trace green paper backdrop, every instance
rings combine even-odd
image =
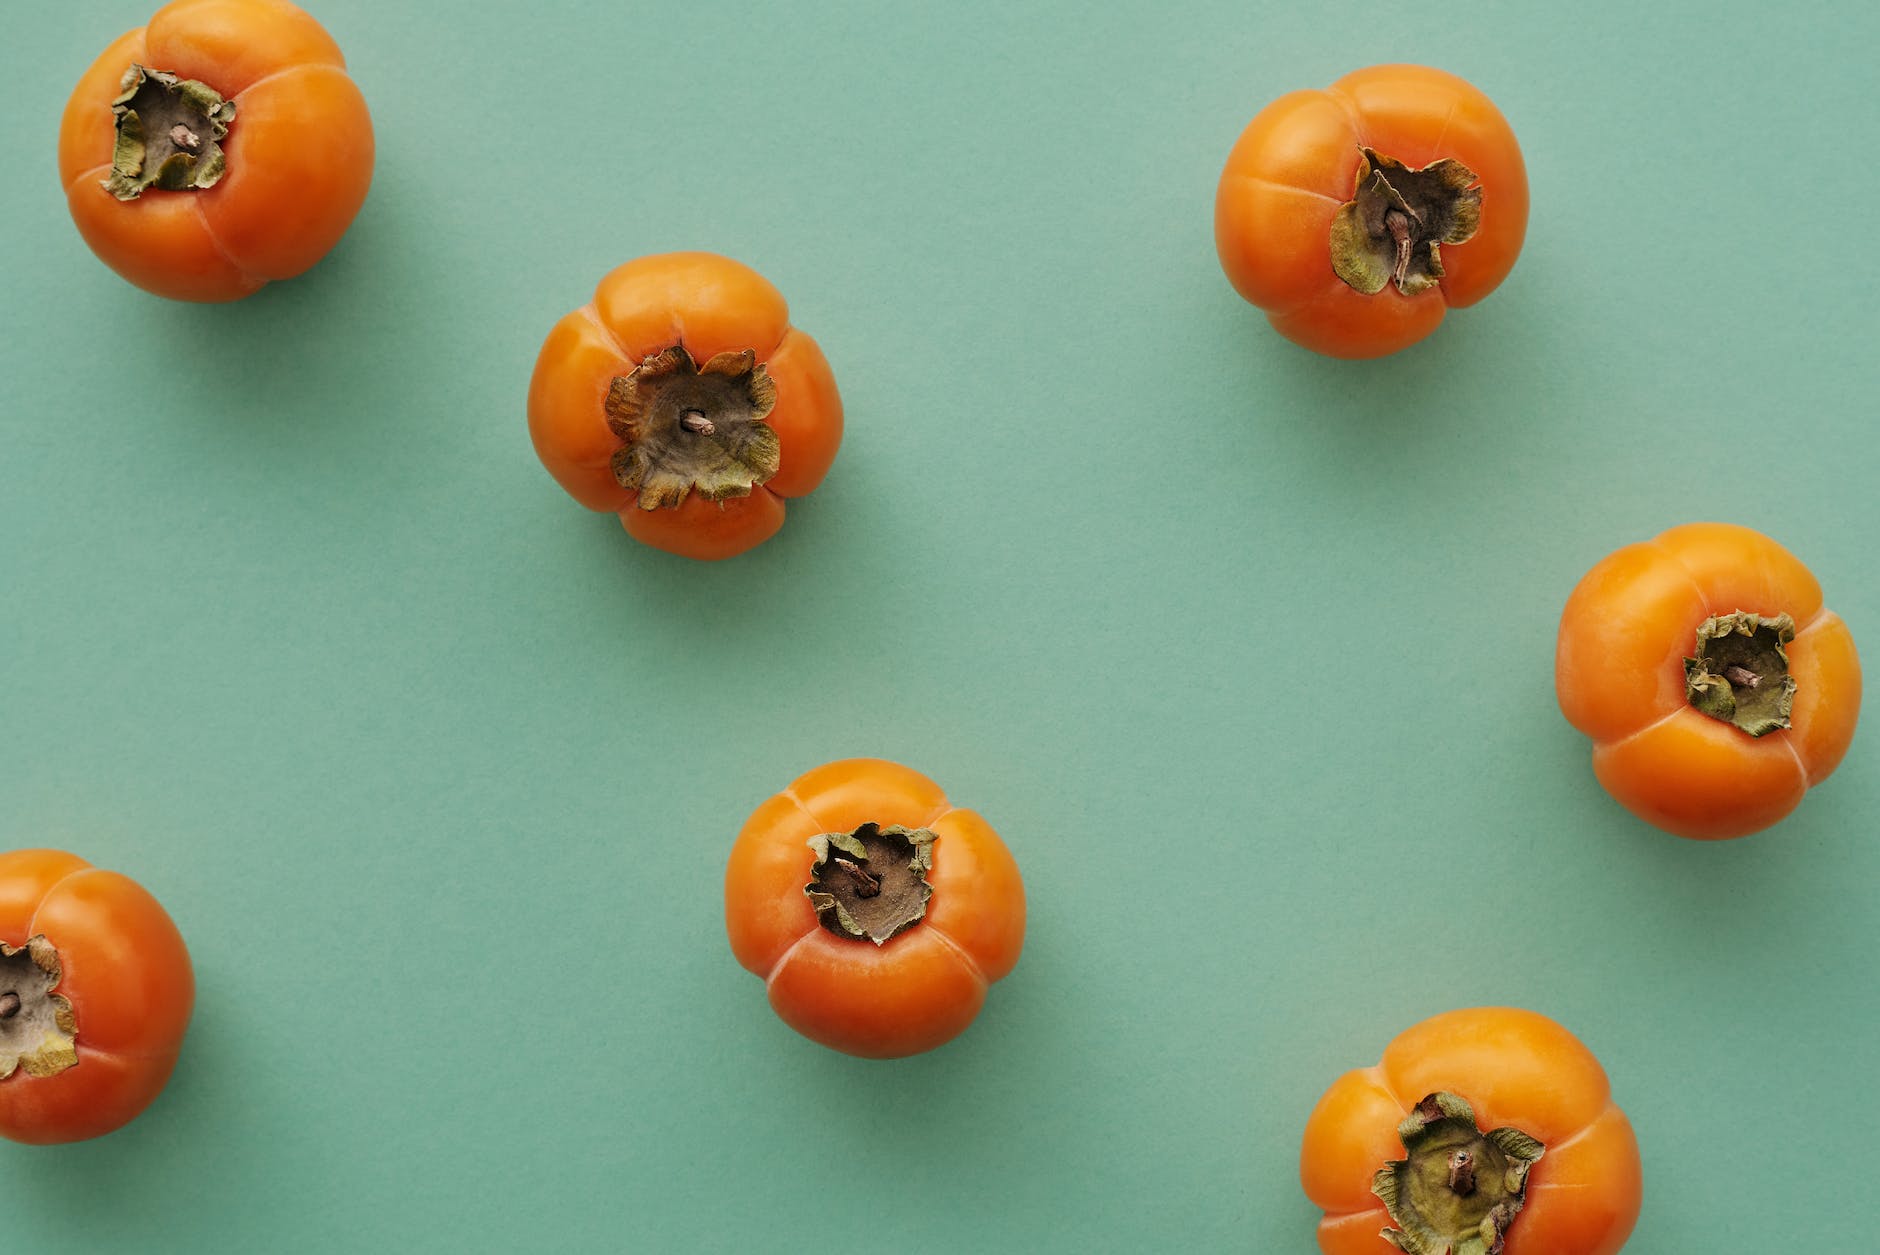
[[[9,6],[0,56],[12,85],[0,186],[0,847],[55,844],[136,876],[166,903],[193,947],[201,996],[180,1070],[143,1119],[90,1145],[0,1149],[6,1246],[22,1250],[1308,1251],[1315,1214],[1296,1186],[1297,1137],[1322,1087],[1420,1017],[1459,1005],[1517,1003],[1559,1018],[1600,1054],[1643,1145],[1648,1197],[1629,1253],[1860,1250],[1869,1240],[1879,862],[1872,730],[1791,822],[1740,843],[1688,844],[1633,821],[1603,794],[1551,695],[1553,630],[1568,589],[1605,552],[1679,522],[1717,517],[1765,529],[1809,563],[1871,657],[1879,655],[1876,294],[1872,4],[1372,4],[1361,11],[1266,3],[316,4],[373,107],[380,153],[371,199],[341,246],[312,273],[229,307],[174,306],[133,291],[92,259],[69,222],[53,164],[59,108],[80,71],[146,8],[95,0]],[[731,253],[775,280],[835,365],[851,424],[836,470],[769,545],[737,562],[699,566],[639,547],[555,488],[529,451],[522,398],[542,335],[621,260],[687,246]],[[1527,248],[1509,283],[1416,349],[1372,365],[1324,361],[1279,340],[1219,275],[1210,235],[1213,185],[1233,137],[1267,99],[1385,59],[1441,64],[1487,90],[1523,140],[1535,201]],[[1026,956],[966,1036],[932,1055],[887,1065],[835,1056],[785,1029],[724,944],[719,886],[729,839],[755,804],[812,764],[857,753],[908,761],[997,824],[1025,870],[1032,909]]]

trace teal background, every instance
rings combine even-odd
[[[315,271],[227,308],[172,305],[134,291],[93,260],[69,223],[53,165],[59,107],[96,51],[148,10],[102,1],[8,6],[0,190],[0,847],[54,844],[136,876],[164,901],[191,943],[201,991],[183,1063],[163,1098],[126,1131],[72,1148],[0,1147],[9,1250],[1309,1251],[1315,1214],[1296,1184],[1298,1134],[1320,1091],[1416,1019],[1456,1006],[1512,1002],[1559,1018],[1598,1052],[1642,1141],[1648,1196],[1629,1253],[1864,1250],[1872,1225],[1879,784],[1868,734],[1789,823],[1734,844],[1680,842],[1632,820],[1603,794],[1551,695],[1555,618],[1581,572],[1618,545],[1700,517],[1761,527],[1801,555],[1872,656],[1880,639],[1875,348],[1873,5],[1815,5],[1773,22],[1766,4],[1100,4],[317,4],[372,105],[380,149],[372,196],[346,239]],[[529,451],[522,398],[541,337],[609,268],[635,255],[693,246],[733,254],[774,280],[835,365],[850,423],[836,469],[772,542],[738,561],[700,566],[640,547],[559,492]],[[1324,361],[1281,341],[1220,276],[1210,236],[1213,186],[1232,139],[1266,100],[1381,60],[1427,61],[1469,76],[1501,105],[1525,147],[1535,210],[1512,279],[1418,348],[1373,365]],[[725,947],[719,885],[728,842],[752,807],[812,764],[859,753],[910,762],[997,824],[1026,872],[1031,914],[1025,958],[965,1036],[931,1055],[886,1065],[842,1058],[793,1035]]]

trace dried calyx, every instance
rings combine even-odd
[[[871,940],[878,946],[922,920],[934,890],[924,877],[932,866],[934,833],[928,830],[864,823],[850,833],[819,834],[808,842],[815,854],[813,876],[805,890],[826,929],[841,936]]]
[[[1483,194],[1473,170],[1448,157],[1417,170],[1369,148],[1364,148],[1353,199],[1341,206],[1333,220],[1330,237],[1333,272],[1359,293],[1374,295],[1391,282],[1407,297],[1435,286],[1444,274],[1439,245],[1466,243],[1479,227]]]
[[[61,977],[58,953],[44,936],[34,936],[24,945],[16,947],[0,942],[0,1081],[22,1068],[31,1077],[53,1076],[77,1064],[75,1019],[69,1001],[53,992]]]
[[[135,200],[150,186],[172,191],[212,187],[225,174],[226,162],[219,141],[226,136],[236,105],[203,83],[133,64],[122,78],[120,93],[112,102],[117,134],[111,175],[102,185],[121,201]]]
[[[612,469],[619,484],[638,493],[638,506],[645,511],[679,504],[694,491],[710,501],[745,496],[775,475],[781,465],[778,435],[764,422],[776,403],[776,387],[753,351],[719,353],[700,366],[681,344],[647,358],[628,375],[614,378],[604,407],[608,426],[625,443],[613,456]]]
[[[1768,618],[1752,613],[1739,611],[1707,619],[1697,630],[1695,657],[1684,659],[1687,702],[1700,712],[1735,726],[1754,738],[1789,726],[1796,683],[1789,673],[1785,646],[1795,635],[1795,624],[1787,613]]]
[[[1471,1105],[1453,1093],[1439,1092],[1425,1097],[1398,1127],[1407,1158],[1386,1164],[1373,1178],[1373,1193],[1382,1200],[1396,1228],[1383,1230],[1380,1236],[1409,1255],[1494,1255],[1502,1250],[1504,1237],[1524,1204],[1529,1168],[1543,1156],[1543,1144],[1510,1126],[1480,1132]]]

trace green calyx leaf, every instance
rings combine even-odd
[[[1695,657],[1684,659],[1688,703],[1700,712],[1733,725],[1754,738],[1789,727],[1796,682],[1789,673],[1785,645],[1794,638],[1795,624],[1787,613],[1768,618],[1750,612],[1738,611],[1706,620],[1697,630]]]
[[[123,75],[120,93],[112,102],[117,132],[111,173],[102,185],[122,202],[136,199],[149,187],[175,191],[209,188],[226,173],[226,159],[218,141],[226,136],[237,107],[205,84],[134,64]]]
[[[922,920],[934,890],[924,877],[932,867],[934,832],[865,822],[850,833],[821,834],[808,841],[815,855],[813,878],[804,889],[825,928],[841,936],[872,941],[879,946]]]
[[[1529,1170],[1545,1153],[1541,1143],[1518,1129],[1503,1126],[1485,1133],[1478,1129],[1472,1107],[1455,1093],[1439,1092],[1426,1096],[1398,1127],[1407,1158],[1386,1164],[1373,1178],[1373,1193],[1383,1202],[1395,1228],[1383,1230],[1380,1236],[1407,1255],[1495,1255],[1502,1250],[1504,1237],[1523,1206]]]
[[[43,1078],[56,1075],[77,1064],[75,1016],[69,1000],[54,992],[61,979],[61,964],[57,951],[44,935],[35,935],[18,947],[0,941],[0,1081],[22,1070],[30,1077]]]
[[[1333,221],[1330,238],[1333,271],[1348,285],[1364,295],[1375,295],[1391,282],[1405,296],[1413,296],[1436,286],[1444,274],[1439,245],[1465,243],[1479,229],[1483,194],[1473,170],[1447,157],[1415,171],[1392,158],[1365,147],[1353,199],[1341,206]]]
[[[623,487],[637,491],[639,508],[649,510],[678,505],[694,492],[712,501],[748,495],[778,472],[782,451],[776,432],[764,422],[776,403],[776,386],[752,350],[719,353],[700,367],[681,344],[646,358],[633,372],[613,379],[604,409],[609,428],[624,442],[611,461],[615,477]]]

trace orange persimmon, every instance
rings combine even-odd
[[[1635,815],[1667,831],[1690,838],[1731,838],[1759,831],[1785,818],[1840,763],[1853,737],[1861,698],[1861,672],[1852,636],[1843,620],[1824,608],[1821,589],[1810,571],[1784,547],[1747,527],[1699,522],[1674,528],[1649,541],[1623,547],[1594,566],[1571,593],[1561,618],[1556,653],[1556,692],[1561,710],[1572,725],[1593,739],[1594,773],[1610,794]]]
[[[353,220],[366,196],[374,160],[374,138],[365,101],[346,71],[340,49],[313,18],[285,0],[176,0],[110,45],[79,81],[64,110],[59,143],[59,169],[73,219],[91,251],[129,282],[163,297],[204,302],[230,301],[307,270],[330,251]]]
[[[563,317],[551,330],[538,357],[528,395],[529,432],[543,465],[570,495],[589,509],[617,513],[628,534],[648,545],[687,557],[710,560],[735,556],[770,538],[784,523],[785,499],[809,494],[820,483],[836,455],[843,432],[843,410],[833,375],[816,341],[790,324],[785,300],[767,280],[739,262],[708,253],[688,252],[645,257],[624,264],[603,278],[591,303]]]
[[[1019,957],[1026,923],[1024,891],[1017,864],[994,830],[978,813],[951,805],[935,782],[906,767],[876,759],[850,759],[811,770],[757,808],[735,840],[725,877],[726,922],[731,948],[742,966],[765,980],[773,1009],[797,1032],[833,1049],[868,1058],[902,1057],[935,1048],[962,1032],[976,1017],[990,984],[1009,974]]]
[[[162,906],[137,883],[118,873],[98,869],[72,854],[42,849],[0,854],[0,1136],[28,1143],[70,1142],[109,1133],[137,1116],[164,1087],[176,1062],[193,1006],[194,976],[182,937]]]
[[[1516,262],[1529,216],[1524,162],[1510,126],[1487,97],[1463,78],[1415,65],[1383,65],[1353,72],[1324,90],[1295,91],[1271,103],[1250,122],[1229,154],[1216,194],[1216,248],[1227,277],[1246,300],[1262,308],[1282,335],[1314,351],[1340,358],[1371,358],[1394,353],[1433,333],[1448,308],[1475,304],[1501,283]]]
[[[1441,1014],[1412,1027],[1389,1044],[1379,1064],[1343,1074],[1323,1095],[1307,1121],[1300,1157],[1304,1192],[1325,1214],[1318,1228],[1318,1244],[1325,1255],[1486,1255],[1608,1255],[1621,1249],[1637,1220],[1643,1192],[1637,1142],[1624,1113],[1612,1103],[1607,1075],[1586,1047],[1557,1023],[1532,1011],[1484,1007]]]

